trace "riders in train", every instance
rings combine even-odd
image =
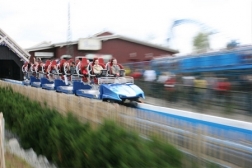
[[[111,58],[110,65],[110,72],[113,76],[117,77],[115,76],[124,76],[124,72],[125,74],[124,70],[123,70],[121,65],[117,63],[117,60],[113,58],[112,60]]]
[[[34,58],[34,69],[36,73],[38,73],[38,72],[42,72],[42,66],[43,66],[43,62],[42,62],[41,58]],[[38,75],[38,74],[37,74]],[[37,77],[38,77],[38,76]]]
[[[57,69],[56,71],[57,67],[56,64],[57,66],[57,62],[55,61],[53,62],[52,60],[50,67],[51,65],[51,72],[52,74],[56,74],[57,73]]]
[[[76,73],[76,71],[75,62],[73,61],[71,62],[70,63],[70,69],[69,67],[70,71],[71,76],[72,75]]]
[[[93,72],[95,76],[96,74],[96,77],[100,77],[103,69],[104,69],[100,64],[99,66],[99,62],[98,58],[96,58],[94,59],[92,65],[93,63]]]
[[[112,59],[111,62],[111,71],[112,75],[119,76],[119,72],[120,68],[118,64],[117,65],[117,60],[116,59]]]

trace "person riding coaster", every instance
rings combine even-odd
[[[65,61],[63,65],[63,77],[66,84],[67,85],[71,85],[71,74],[72,76],[70,69],[71,71],[71,67],[73,63],[73,60],[71,59],[66,61]],[[73,66],[72,68],[74,68]]]
[[[64,63],[67,61],[64,59],[60,59],[62,60],[58,61],[58,63],[57,63],[55,68],[56,72],[56,75],[59,77],[57,78],[61,78],[63,80],[64,79],[63,74],[64,76]]]
[[[47,61],[45,66],[46,70],[45,68],[44,74],[46,74],[46,78],[50,81],[52,81],[50,82],[54,81],[57,75],[57,64],[56,60],[54,60],[52,61]],[[49,62],[49,64],[49,65],[46,64],[48,64],[48,62]],[[46,65],[48,66],[46,67]]]
[[[24,80],[29,80],[30,79],[31,71],[30,73],[31,64],[29,62],[25,62],[23,66],[22,67],[22,71],[24,76]]]
[[[90,82],[90,78],[88,70],[89,61],[84,57],[79,59],[82,59],[79,61],[78,62],[76,66],[76,70],[77,78],[81,80],[84,83],[88,83]]]
[[[41,69],[40,73],[39,71],[40,75],[40,78],[45,77],[47,77],[47,70],[51,63],[51,61],[50,60],[46,60],[46,62],[44,63],[40,63]]]
[[[89,63],[88,68],[87,66],[89,76],[91,81],[95,84],[98,84],[98,79],[99,77],[103,77],[107,76],[107,70],[104,65],[104,62],[102,58],[94,58],[93,62]]]
[[[36,77],[36,70],[38,67],[37,68],[38,64],[33,63],[35,64],[31,63],[30,71],[32,76]]]
[[[117,63],[117,60],[113,58],[114,59],[109,60],[111,61],[106,64],[106,68],[108,71],[108,76],[120,77],[125,76],[125,70],[124,70],[122,65]]]
[[[40,74],[39,76],[40,73],[39,73],[42,69],[43,63],[41,59],[42,58],[37,58],[37,61],[36,58],[34,58],[34,64],[32,70],[34,76],[38,79],[40,78]]]

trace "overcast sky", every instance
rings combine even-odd
[[[0,28],[3,30],[23,48],[31,47],[43,41],[50,41],[54,43],[67,41],[68,23],[68,2],[70,2],[71,16],[70,23],[72,35],[72,40],[76,40],[87,37],[105,30],[118,34],[166,46],[165,41],[170,34],[170,28],[174,20],[181,19],[191,19],[202,23],[209,27],[218,31],[220,33],[211,36],[211,47],[215,49],[224,47],[229,40],[236,39],[242,44],[252,44],[252,4],[251,0],[0,0]],[[192,38],[202,29],[196,24],[183,24],[174,28],[170,47],[177,49],[182,53],[189,53],[192,49]]]

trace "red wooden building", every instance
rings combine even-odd
[[[171,56],[174,54],[178,53],[178,51],[165,47],[138,40],[131,38],[119,35],[115,35],[110,32],[103,32],[95,35],[89,38],[81,39],[77,41],[57,43],[53,44],[45,42],[33,47],[26,49],[29,53],[31,55],[30,60],[32,61],[34,57],[48,58],[53,59],[59,58],[63,55],[71,55],[73,58],[77,56],[83,56],[92,57],[92,55],[97,54],[107,55],[108,57],[111,56],[117,59],[119,63],[137,62],[142,61],[146,61],[150,60],[154,57],[163,56]],[[68,51],[72,51],[71,54],[66,54],[70,52]],[[73,50],[69,50],[70,47]]]

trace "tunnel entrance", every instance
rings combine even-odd
[[[20,69],[18,65],[12,60],[0,60],[0,78],[7,78],[9,79],[20,80]]]
[[[0,45],[0,78],[5,78],[17,80],[23,80],[23,74],[21,68],[23,64],[23,63],[17,55],[16,53],[15,53],[6,46]]]

